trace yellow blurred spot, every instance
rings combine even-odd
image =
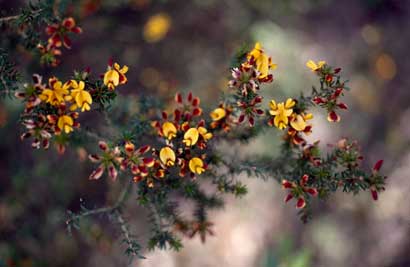
[[[379,112],[378,98],[378,94],[375,92],[376,88],[366,77],[362,76],[353,76],[351,82],[351,94],[358,103],[358,104],[363,110],[373,114]]]
[[[169,92],[170,89],[169,84],[167,81],[160,81],[158,85],[158,89],[161,94],[163,94]]]
[[[170,28],[171,24],[171,19],[168,15],[163,13],[160,13],[150,17],[144,26],[143,33],[144,38],[147,42],[152,43],[157,42],[163,39],[166,35]]]
[[[361,33],[362,37],[368,45],[375,45],[379,43],[381,38],[379,30],[375,27],[371,25],[366,25],[362,28]]]
[[[375,69],[377,73],[382,79],[386,80],[390,80],[394,78],[396,74],[397,70],[396,64],[393,58],[389,55],[384,53],[384,54],[379,55],[376,61],[375,65]]]
[[[157,86],[160,81],[160,74],[156,69],[152,68],[146,68],[144,69],[143,69],[140,75],[140,81],[145,87],[150,88]]]

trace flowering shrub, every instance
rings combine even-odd
[[[79,213],[69,212],[66,223],[68,228],[79,226],[79,219],[92,215],[104,213],[120,223],[128,254],[141,256],[141,246],[135,237],[130,234],[122,215],[122,207],[131,187],[135,184],[137,202],[151,213],[152,231],[147,246],[152,247],[180,249],[181,245],[180,236],[194,237],[198,234],[204,243],[208,235],[213,235],[212,224],[207,215],[207,211],[223,206],[222,192],[241,196],[247,193],[246,185],[237,179],[238,175],[245,172],[250,176],[275,178],[282,186],[285,202],[295,199],[301,220],[306,221],[311,217],[311,203],[319,199],[325,200],[328,196],[338,190],[355,194],[368,190],[375,201],[384,189],[385,177],[379,173],[383,162],[379,160],[369,172],[363,169],[360,164],[363,159],[357,142],[341,138],[327,154],[319,148],[319,141],[310,144],[304,137],[313,131],[311,107],[317,106],[325,110],[328,121],[333,123],[341,120],[340,110],[347,110],[347,105],[340,100],[349,89],[341,76],[341,68],[335,68],[323,61],[308,61],[306,65],[318,78],[320,87],[314,87],[309,95],[279,100],[271,99],[265,102],[260,92],[265,84],[274,82],[273,72],[277,66],[265,52],[261,44],[257,42],[254,47],[236,58],[237,64],[231,68],[231,79],[227,85],[229,92],[219,104],[210,108],[202,108],[200,99],[189,93],[185,96],[177,91],[173,103],[165,106],[165,110],[153,110],[152,105],[142,109],[138,126],[113,138],[104,138],[92,132],[77,121],[84,113],[91,112],[103,114],[127,82],[127,76],[133,75],[132,69],[110,60],[106,70],[96,79],[89,69],[75,73],[69,78],[50,76],[47,81],[39,74],[33,74],[33,82],[24,84],[23,90],[17,90],[14,95],[23,101],[25,108],[21,115],[22,139],[30,138],[32,147],[48,149],[51,144],[63,155],[73,135],[82,132],[93,138],[96,149],[89,154],[89,160],[97,165],[88,178],[99,183],[101,178],[107,176],[116,182],[127,181],[115,205],[96,209],[83,208]],[[283,131],[283,144],[279,158],[274,159],[256,155],[248,159],[227,158],[219,148],[221,142],[249,141],[254,138],[263,130]],[[50,21],[46,27],[48,38],[47,44],[41,43],[37,46],[41,53],[40,62],[56,67],[60,62],[61,47],[69,48],[73,45],[69,35],[83,32],[72,17]],[[156,17],[144,30],[145,37],[153,42],[165,34],[168,21],[163,17]],[[195,210],[191,218],[184,218],[179,211],[179,202],[189,200],[195,202]],[[206,181],[213,185],[213,193],[206,192],[201,185]],[[150,32],[150,28],[158,29],[150,24],[160,24],[163,29],[159,32]],[[13,77],[6,73],[1,76],[10,82]],[[141,97],[139,105],[145,107],[145,99]],[[16,87],[0,88],[6,92]]]

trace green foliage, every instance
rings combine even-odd
[[[0,97],[4,97],[7,96],[11,97],[15,90],[18,89],[18,83],[20,76],[18,72],[14,63],[9,61],[8,55],[6,51],[1,48],[0,49]]]
[[[40,42],[41,44],[40,35],[38,29],[40,25],[52,23],[58,20],[53,10],[54,0],[45,0],[43,1],[33,2],[29,2],[28,6],[21,8],[20,14],[15,16],[11,25],[17,29],[19,29],[19,35],[20,41],[18,42],[22,44],[25,48],[30,50],[35,48]]]

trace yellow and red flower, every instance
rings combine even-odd
[[[57,23],[47,26],[46,31],[47,35],[49,35],[48,43],[52,45],[50,46],[57,47],[61,47],[63,44],[67,49],[71,48],[72,43],[69,37],[68,38],[68,33],[73,33],[77,34],[82,33],[82,29],[76,25],[74,18],[70,17],[63,19],[63,21],[59,23]]]
[[[317,196],[319,194],[318,193],[317,189],[313,187],[307,186],[309,180],[309,176],[306,174],[301,177],[299,183],[293,182],[291,182],[287,180],[282,180],[282,187],[285,189],[289,189],[290,191],[286,197],[285,197],[284,201],[287,202],[293,198],[297,198],[296,208],[301,209],[305,207],[306,205],[306,199],[309,195],[313,197]]]
[[[70,83],[64,83],[64,84],[55,77],[53,77],[49,79],[49,88],[44,89],[39,97],[41,100],[52,105],[57,106],[61,104],[64,104],[66,100],[70,99],[69,92],[71,85]]]
[[[321,69],[322,68],[326,65],[326,62],[324,61],[318,61],[316,64],[316,62],[312,60],[308,60],[310,61],[307,61],[306,66],[313,71],[317,71]]]
[[[167,121],[162,124],[162,133],[166,139],[170,140],[176,137],[177,133],[177,129],[175,125],[171,122]]]
[[[90,160],[95,163],[100,163],[100,165],[93,171],[89,177],[89,179],[94,180],[99,179],[103,174],[106,169],[112,180],[116,180],[118,173],[117,167],[121,164],[124,159],[121,155],[121,152],[118,146],[112,147],[108,146],[107,142],[101,141],[99,143],[99,148],[103,151],[102,155],[90,154],[89,157]]]
[[[189,168],[191,172],[195,174],[199,174],[199,175],[205,171],[205,167],[204,163],[201,158],[195,157],[191,159],[190,158],[189,164]]]
[[[271,100],[270,105],[270,109],[269,113],[273,116],[271,120],[269,122],[270,125],[273,125],[280,129],[284,129],[288,126],[289,122],[289,118],[293,113],[293,109],[291,109],[295,106],[296,102],[293,99],[289,98],[285,101],[287,102],[276,103],[275,100]]]
[[[171,147],[166,146],[161,149],[159,155],[161,161],[165,166],[170,167],[175,165],[176,157],[175,151],[170,148]]]
[[[89,111],[91,107],[90,106],[92,103],[92,99],[91,94],[87,91],[85,89],[85,85],[84,81],[81,81],[77,82],[76,80],[72,80],[71,79],[70,84],[72,88],[71,93],[72,100],[74,100],[74,102],[70,108],[72,111],[78,109],[76,108],[81,108],[81,112],[88,111]]]
[[[210,114],[212,121],[210,125],[211,129],[215,129],[220,128],[227,132],[230,130],[230,126],[232,123],[231,114],[233,110],[231,106],[227,106],[223,104],[220,104],[218,108],[214,109]]]
[[[197,142],[199,138],[199,132],[197,128],[190,128],[185,132],[183,142],[185,145],[189,147],[195,145]]]
[[[111,90],[113,90],[119,85],[125,84],[127,82],[127,78],[125,75],[128,71],[128,66],[124,65],[122,69],[118,63],[111,64],[111,62],[108,66],[107,70],[104,75],[103,81],[106,86]]]
[[[252,50],[248,53],[247,57],[248,63],[252,65],[255,64],[256,68],[257,69],[259,74],[258,76],[259,80],[263,81],[267,81],[272,80],[272,75],[268,73],[271,68],[273,70],[277,68],[277,65],[272,63],[272,58],[265,54],[261,44],[257,42]]]

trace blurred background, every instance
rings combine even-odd
[[[326,60],[330,65],[342,67],[344,76],[350,80],[351,91],[345,98],[350,110],[342,113],[342,122],[330,125],[323,114],[315,112],[314,131],[309,141],[320,139],[323,147],[343,137],[352,137],[360,142],[368,169],[378,159],[386,159],[382,171],[389,176],[387,189],[375,203],[368,194],[352,196],[339,193],[331,197],[327,203],[315,203],[313,220],[305,225],[300,222],[293,204],[283,204],[284,193],[276,182],[242,177],[249,186],[249,193],[241,199],[227,198],[225,209],[211,213],[215,234],[203,245],[198,238],[184,239],[184,249],[179,253],[167,251],[145,251],[146,260],[136,260],[130,265],[145,267],[225,266],[240,267],[338,267],[349,266],[410,267],[410,141],[410,62],[407,58],[410,41],[410,2],[395,0],[311,0],[241,1],[199,0],[187,1],[165,0],[76,0],[70,11],[85,32],[73,38],[73,49],[63,52],[63,64],[55,69],[40,68],[31,54],[22,51],[14,57],[26,78],[36,72],[48,77],[52,73],[67,80],[74,69],[80,70],[90,65],[94,76],[104,72],[109,58],[129,66],[128,84],[118,89],[121,94],[111,115],[120,120],[127,114],[138,112],[131,100],[143,96],[171,96],[177,91],[192,91],[201,97],[204,107],[217,106],[219,93],[227,91],[228,68],[233,54],[242,45],[260,41],[279,68],[274,71],[275,82],[261,89],[266,101],[273,97],[279,100],[309,92],[316,79],[305,66],[307,59]],[[81,202],[90,208],[112,203],[120,190],[119,185],[104,179],[89,182],[88,176],[94,166],[86,160],[87,152],[95,152],[95,143],[69,148],[62,157],[55,150],[45,151],[31,150],[29,142],[20,142],[18,118],[23,106],[16,100],[0,100],[0,266],[100,266],[126,266],[127,260],[117,230],[104,217],[85,221],[80,230],[68,236],[64,223],[67,210],[78,210]],[[226,154],[232,156],[236,153],[277,155],[281,132],[272,129],[250,144],[237,147],[225,147]],[[135,205],[135,200],[130,197],[127,214],[134,232],[143,240],[148,228],[146,214]],[[4,1],[0,2],[0,12],[3,16],[16,14],[25,1]],[[92,115],[86,115],[82,124],[97,125],[102,122]]]

